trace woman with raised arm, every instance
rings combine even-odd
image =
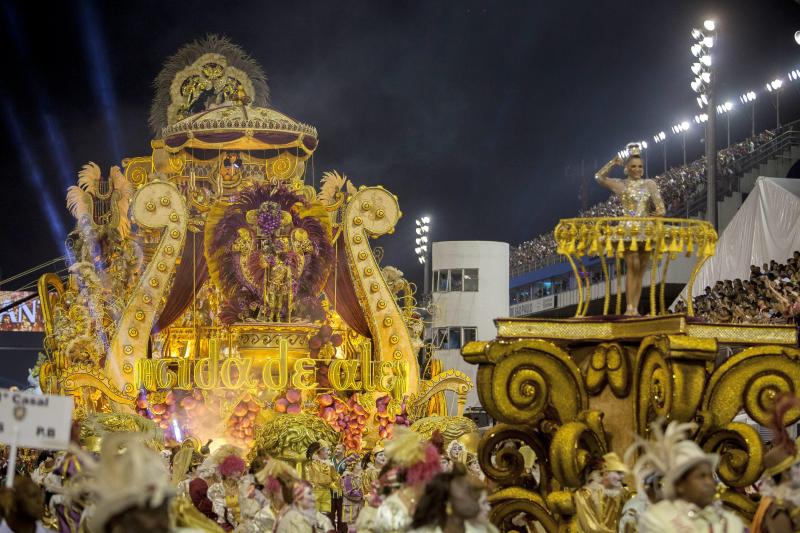
[[[630,148],[632,155],[624,161],[618,156],[611,160],[599,170],[595,177],[599,184],[609,189],[620,197],[624,217],[634,217],[665,216],[665,207],[658,186],[652,179],[643,178],[644,170],[643,163],[637,144]],[[638,251],[627,251],[624,255],[627,275],[626,280],[626,308],[625,315],[632,316],[639,316],[638,308],[641,296],[643,277],[648,267],[649,255],[641,246]],[[627,179],[615,179],[608,176],[609,171],[616,165],[622,166]]]

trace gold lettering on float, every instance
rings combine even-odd
[[[290,373],[288,340],[279,339],[277,357],[256,358],[252,357],[221,357],[219,339],[209,339],[208,344],[208,357],[199,359],[179,358],[151,359],[141,359],[136,362],[134,378],[136,388],[154,391],[174,388],[188,390],[195,388],[206,390],[221,388],[235,390],[255,386],[259,377],[267,389],[283,391],[289,386],[302,390],[311,390],[320,387],[315,379],[318,361],[307,357],[297,359],[291,367]],[[404,362],[396,361],[373,361],[370,346],[361,348],[358,359],[336,359],[330,362],[328,375],[333,391],[367,391],[392,392],[403,371]]]
[[[268,389],[277,390],[282,390],[288,385],[288,342],[284,339],[279,339],[278,343],[279,347],[279,358],[271,358],[265,361],[262,371],[262,380]],[[278,377],[276,381],[274,377],[274,372],[276,365]]]

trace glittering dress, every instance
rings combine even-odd
[[[657,184],[651,180],[639,179],[627,179],[625,182],[625,188],[620,197],[622,207],[624,216],[644,217],[653,215],[658,216],[662,216],[666,213],[665,205],[659,191]],[[649,207],[651,201],[655,209],[651,214]]]
[[[627,179],[625,182],[625,189],[620,195],[620,200],[623,212],[623,216],[633,217],[663,216],[665,213],[665,206],[656,184],[650,180],[638,179]],[[631,234],[638,230],[639,235],[635,238],[638,240],[644,240],[643,229],[636,224],[631,222],[623,223],[630,228]],[[650,205],[651,201],[655,208],[653,212],[650,211]]]

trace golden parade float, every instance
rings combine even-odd
[[[391,435],[393,425],[447,412],[427,405],[448,390],[458,394],[462,408],[470,382],[463,374],[447,370],[421,380],[422,322],[414,307],[413,287],[393,271],[388,282],[369,240],[392,232],[402,214],[396,197],[382,187],[357,186],[344,175],[332,171],[315,180],[310,163],[318,144],[317,130],[270,107],[265,74],[249,56],[224,38],[211,37],[184,47],[167,62],[158,78],[149,121],[155,135],[150,155],[126,158],[105,177],[97,164],[86,164],[67,194],[67,206],[78,223],[67,239],[70,274],[65,283],[54,274],[42,276],[39,287],[46,324],[45,356],[37,370],[43,392],[74,396],[78,419],[99,413],[146,417],[162,430],[168,440],[259,447],[291,460],[304,457],[306,446],[319,438],[342,442],[349,450],[362,450]]]
[[[800,376],[800,354],[795,327],[710,323],[695,319],[688,292],[688,314],[670,314],[663,300],[667,266],[680,255],[696,258],[692,281],[703,262],[715,252],[717,234],[708,222],[651,216],[563,219],[554,231],[559,251],[571,264],[579,285],[580,298],[575,317],[568,319],[496,319],[498,332],[496,340],[471,342],[461,350],[465,360],[478,366],[477,385],[480,402],[498,423],[483,436],[478,450],[482,469],[498,488],[491,496],[493,522],[505,531],[519,530],[521,512],[529,524],[537,521],[544,531],[582,531],[577,495],[608,452],[622,458],[637,436],[648,439],[656,420],[698,423],[693,439],[707,451],[721,455],[717,474],[724,486],[718,493],[724,504],[744,517],[751,518],[758,504],[746,496],[743,489],[759,480],[763,472],[765,447],[755,427],[733,419],[743,412],[760,425],[768,426],[776,396],[783,392],[797,393]],[[633,254],[651,273],[649,312],[646,316],[622,316],[620,275],[612,314],[608,261],[615,263],[617,273]],[[599,258],[605,277],[604,316],[588,316],[589,293],[584,264],[585,258]],[[800,419],[800,410],[793,409],[785,419],[788,425]],[[734,355],[726,358],[719,356],[729,347]]]

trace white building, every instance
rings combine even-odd
[[[436,358],[441,359],[444,369],[454,368],[465,373],[476,383],[477,367],[466,363],[460,355],[460,348],[471,340],[490,340],[496,337],[495,318],[509,316],[509,244],[501,242],[481,241],[446,241],[432,243],[432,278],[433,304],[432,335]],[[476,389],[472,389],[468,396],[466,407],[480,406]],[[454,413],[456,409],[456,398],[447,396],[449,412]]]

